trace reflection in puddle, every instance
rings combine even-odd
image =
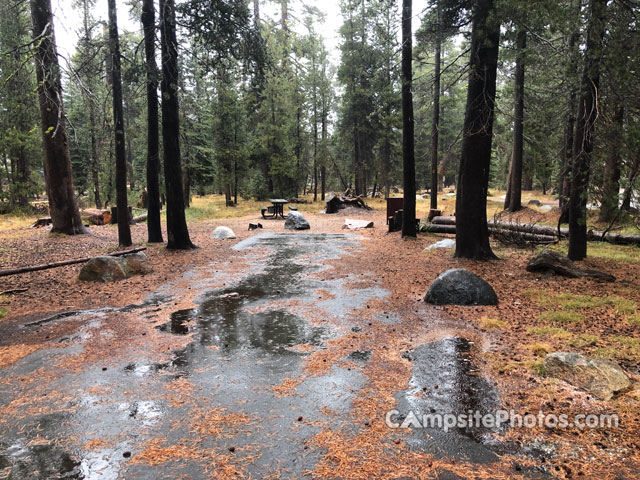
[[[475,375],[470,356],[471,346],[468,340],[458,337],[450,337],[415,348],[407,357],[412,363],[412,377],[409,383],[409,389],[397,395],[400,423],[411,411],[420,420],[425,415],[442,416],[452,414],[457,415],[479,412],[483,415],[494,412],[498,407],[498,396],[495,387],[486,379]],[[482,443],[488,440],[493,430],[474,426],[457,428],[447,433],[437,428],[412,429],[412,437],[406,441],[413,448],[423,450],[438,456],[453,457],[479,462],[495,461],[498,457]]]
[[[66,452],[57,446],[49,444],[31,445],[27,446],[22,442],[18,442],[7,448],[4,454],[0,456],[0,470],[7,475],[6,480],[22,480],[29,479],[46,480],[57,478],[80,480],[85,478],[80,471],[80,464]]]

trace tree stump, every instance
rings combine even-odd
[[[559,275],[571,278],[590,277],[609,282],[616,281],[614,276],[599,271],[581,268],[568,258],[556,252],[546,249],[531,259],[527,265],[526,270],[530,272],[552,272]]]

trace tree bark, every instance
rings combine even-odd
[[[148,216],[147,220],[148,242],[153,243],[163,243],[163,238],[161,229],[159,175],[160,168],[159,153],[159,124],[157,90],[158,87],[155,40],[156,27],[155,22],[155,10],[153,0],[143,0],[141,20],[143,27],[145,49],[146,67],[147,124],[147,154],[146,177],[148,196]]]
[[[178,60],[175,14],[175,0],[160,0],[160,17],[162,61],[162,78],[161,85],[162,101],[161,105],[162,113],[162,132],[164,156],[165,183],[167,203],[167,223],[168,249],[190,249],[195,247],[190,239],[185,217],[179,135]]]
[[[412,0],[403,0],[402,7],[402,106],[403,128],[403,187],[404,193],[402,237],[416,237],[416,227],[415,223],[416,213],[415,155],[414,142],[414,122],[412,88]]]
[[[496,18],[491,18],[494,4],[493,0],[480,0],[474,5],[469,77],[463,133],[462,151],[458,179],[456,203],[457,228],[455,257],[484,260],[496,258],[491,249],[487,224],[486,203],[488,187],[495,102],[497,64],[499,47],[500,25]]]
[[[609,150],[604,169],[603,188],[602,198],[598,221],[608,223],[615,219],[619,206],[619,196],[621,171],[620,167],[621,163],[621,148],[623,131],[624,113],[624,109],[622,105],[617,105],[615,109],[614,117],[610,132],[608,150]]]
[[[521,209],[523,162],[523,138],[524,104],[525,66],[524,56],[526,48],[527,32],[522,28],[517,31],[517,54],[515,70],[515,83],[514,88],[515,92],[514,105],[514,128],[513,151],[510,179],[507,195],[505,201],[505,209],[511,212],[515,212]]]
[[[570,195],[573,158],[573,147],[575,128],[577,104],[577,93],[576,80],[579,74],[578,63],[579,58],[578,43],[580,36],[577,24],[568,39],[569,61],[568,75],[569,81],[568,110],[562,159],[563,161],[559,182],[559,205],[561,213],[559,220],[559,224],[564,223],[568,223],[568,202]],[[571,5],[575,12],[577,22],[580,23],[581,15],[580,0],[572,0]]]
[[[109,20],[109,38],[111,61],[112,94],[113,104],[115,145],[116,169],[116,202],[118,210],[118,234],[119,244],[126,247],[132,244],[128,213],[127,188],[127,161],[125,149],[125,138],[123,110],[120,49],[117,25],[116,0],[108,0]]]
[[[326,98],[322,98],[322,121],[321,125],[322,153],[323,153],[322,157],[320,170],[321,174],[321,201],[325,201],[326,187],[326,180],[327,144],[327,118],[328,114],[326,106],[327,101]],[[323,66],[323,80],[325,71]],[[327,95],[324,92],[323,95]]]
[[[102,202],[100,193],[99,176],[99,158],[98,158],[96,114],[93,99],[89,98],[89,118],[90,124],[91,146],[92,157],[91,164],[91,171],[94,190],[94,196],[95,204],[97,209],[102,209]]]
[[[60,68],[58,62],[50,0],[30,0],[34,39],[39,39],[35,55],[36,71],[43,141],[45,181],[50,213],[52,220],[52,233],[61,233],[70,235],[88,233],[81,220],[75,199],[68,141],[62,96]]]
[[[437,210],[438,200],[438,191],[439,181],[438,177],[439,139],[440,111],[441,68],[441,50],[442,38],[441,11],[440,0],[437,0],[436,5],[437,12],[436,41],[434,61],[433,108],[433,115],[431,137],[431,163],[430,210]]]
[[[587,31],[584,66],[581,84],[581,93],[578,109],[576,129],[573,148],[574,158],[572,173],[571,195],[569,201],[569,227],[570,231],[568,256],[572,260],[583,260],[587,254],[587,203],[591,156],[593,149],[593,133],[598,114],[597,109],[597,98],[599,86],[600,66],[605,26],[605,20],[607,0],[591,0],[590,9],[590,16]]]

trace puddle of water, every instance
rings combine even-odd
[[[51,444],[46,444],[26,446],[22,441],[8,447],[0,457],[0,470],[7,472],[6,480],[22,480],[29,479],[46,480],[57,478],[79,480],[84,480],[80,467],[80,463],[60,448]]]
[[[458,337],[450,337],[415,348],[407,357],[412,363],[412,375],[409,385],[409,389],[396,395],[399,424],[412,412],[421,422],[424,415],[434,415],[440,417],[450,414],[459,415],[479,412],[483,415],[492,413],[499,407],[497,391],[491,382],[476,375],[471,358],[471,345],[466,339]],[[494,430],[475,425],[455,428],[446,432],[435,424],[433,428],[411,428],[411,434],[407,441],[410,448],[422,450],[440,457],[448,457],[482,463],[495,461],[499,458],[485,443]]]
[[[361,351],[357,350],[359,351],[354,351],[349,354],[348,358],[357,362],[365,363],[370,359],[371,351],[369,350],[365,351]]]
[[[237,250],[255,250],[248,269],[241,277],[221,272],[212,274],[218,284],[226,281],[226,286],[203,295],[196,308],[174,312],[160,328],[168,334],[192,335],[191,343],[175,353],[169,363],[154,363],[152,359],[135,357],[125,359],[119,367],[106,369],[99,363],[54,379],[47,389],[78,393],[64,418],[47,423],[42,415],[22,420],[10,418],[0,427],[0,433],[8,446],[26,435],[25,445],[36,436],[54,439],[58,446],[52,445],[38,451],[30,446],[19,458],[0,447],[0,465],[10,466],[13,478],[101,478],[97,473],[104,471],[107,478],[167,478],[167,466],[135,466],[121,459],[116,445],[127,444],[133,455],[148,436],[166,438],[167,446],[192,437],[188,406],[170,406],[163,402],[165,383],[179,376],[187,376],[197,392],[199,408],[224,408],[230,412],[249,415],[259,428],[249,426],[228,439],[205,438],[203,447],[226,450],[230,445],[240,450],[244,445],[259,449],[261,455],[247,471],[257,479],[282,470],[285,477],[298,478],[315,464],[321,453],[303,449],[305,442],[321,429],[319,421],[337,427],[351,407],[351,402],[366,380],[361,371],[334,366],[327,375],[306,379],[295,388],[295,395],[283,397],[276,395],[273,388],[301,375],[302,362],[309,349],[323,349],[327,340],[337,334],[330,326],[314,326],[276,301],[290,301],[316,305],[318,289],[325,288],[337,301],[326,305],[344,314],[344,328],[351,329],[348,316],[355,307],[387,292],[380,289],[354,290],[358,302],[351,304],[339,281],[321,281],[312,275],[327,268],[320,261],[346,255],[349,247],[356,246],[358,237],[352,234],[320,235],[262,234],[236,245]],[[47,360],[66,351],[44,349],[16,363],[13,371],[30,371],[47,365]],[[88,452],[82,447],[93,438],[117,438],[107,451]],[[180,471],[190,478],[202,478],[202,467],[197,461],[185,462]],[[145,312],[159,315],[158,296]],[[45,400],[40,403],[54,409],[66,407]],[[6,404],[20,389],[6,390]],[[321,412],[323,406],[336,413],[335,419]],[[70,347],[82,349],[82,339],[75,339]],[[82,394],[89,387],[100,387],[93,394]],[[45,472],[39,477],[31,475],[36,471]]]

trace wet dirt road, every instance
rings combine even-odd
[[[243,268],[212,264],[205,272],[186,276],[181,286],[167,285],[136,306],[77,313],[84,326],[73,335],[53,340],[0,372],[0,478],[137,479],[180,478],[327,478],[326,469],[315,470],[320,465],[341,464],[320,441],[328,431],[357,436],[371,428],[370,422],[383,423],[383,417],[360,422],[361,414],[354,415],[354,404],[371,392],[370,364],[388,347],[380,344],[375,330],[395,332],[402,319],[390,312],[362,321],[369,301],[383,301],[389,295],[367,271],[332,277],[333,263],[348,255],[357,255],[362,239],[354,234],[260,234],[236,244],[236,263],[244,261]],[[497,408],[500,400],[492,383],[476,375],[468,339],[447,336],[406,351],[402,360],[411,373],[398,390],[387,392],[403,419],[409,413],[463,413],[474,408],[489,413]],[[483,465],[498,459],[490,441],[492,431],[463,430],[448,432],[418,430],[399,431],[397,438],[380,440],[397,455],[417,451],[415,458],[451,458]],[[175,308],[184,292],[184,281],[196,299],[193,308]],[[442,470],[425,471],[421,478],[461,478]],[[432,395],[421,395],[426,385],[436,385]],[[133,326],[127,335],[112,325]],[[384,424],[374,431],[386,436]],[[362,449],[363,458],[372,454]],[[381,474],[380,478],[401,478]]]

